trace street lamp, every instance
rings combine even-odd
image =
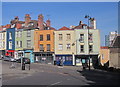
[[[88,15],[87,15],[84,17],[88,19],[88,28],[87,26],[88,30],[88,53],[89,65],[89,71],[90,69],[90,58],[89,45],[89,20],[93,19]]]
[[[77,39],[72,43],[72,46],[74,46],[76,42],[76,56],[77,56],[77,41],[80,41],[80,39]],[[74,55],[74,52],[72,52],[72,55]],[[73,58],[74,61],[73,62],[75,62],[75,59]],[[73,56],[74,57],[74,56]],[[75,64],[76,64],[76,63]]]

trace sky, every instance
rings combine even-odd
[[[101,30],[100,31],[101,39],[101,45],[104,46],[105,42],[105,35],[110,34],[108,33],[114,31],[118,30],[118,2],[2,2],[2,24],[4,25],[9,24],[11,19],[14,19],[15,16],[18,16],[20,20],[22,20],[23,22],[25,14],[30,14],[32,20],[37,20],[38,16],[38,15],[42,13],[44,16],[44,20],[45,22],[48,18],[51,20],[51,24],[54,28],[58,29],[64,26],[69,27],[72,25],[73,25],[77,26],[79,23],[79,21],[83,21],[83,23],[87,24],[87,19],[84,18],[85,15],[90,15],[88,16],[93,17],[96,19],[97,23],[97,29]]]

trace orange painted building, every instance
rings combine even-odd
[[[108,63],[109,61],[110,55],[110,51],[108,47],[104,46],[103,45],[100,49],[100,62],[103,67],[105,64],[110,64]]]
[[[43,50],[43,52],[49,52],[47,51],[54,52],[54,30],[36,30],[34,31],[35,39],[34,37],[35,43],[34,44],[35,48],[34,46],[34,52],[38,52]],[[50,51],[47,47],[47,44],[51,45],[50,46]],[[42,50],[42,46],[40,50],[40,45],[43,45],[43,49]]]
[[[54,31],[55,29],[51,27],[50,26],[48,30],[35,30],[34,33],[35,37],[34,35],[34,54],[35,60],[36,62],[40,62],[51,63],[52,65],[53,61],[54,47]]]

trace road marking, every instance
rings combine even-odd
[[[57,82],[50,85],[56,85],[62,82],[61,80],[60,82]]]

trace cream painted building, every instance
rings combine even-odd
[[[6,32],[7,31],[3,30],[1,31],[0,32],[0,55],[5,55],[6,45]]]
[[[75,40],[74,39],[74,30],[72,30],[66,27],[62,27],[62,28],[56,31],[54,31],[55,45],[55,59],[58,65],[60,59],[61,60],[62,58],[64,65],[74,65],[75,61],[74,63],[75,60],[73,56],[75,55],[73,53],[75,52],[75,48],[71,45],[73,44]]]

